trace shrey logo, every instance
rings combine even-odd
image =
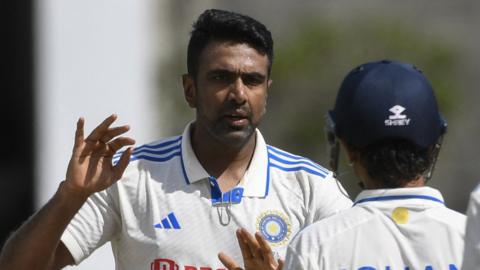
[[[390,115],[389,117],[390,118],[385,120],[385,125],[388,126],[406,126],[410,124],[411,119],[407,118],[407,115],[403,114],[402,113],[407,109],[399,105],[396,105],[392,107],[388,110],[394,115]]]

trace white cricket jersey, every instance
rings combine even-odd
[[[111,240],[117,269],[186,270],[224,269],[216,255],[222,250],[238,261],[242,261],[241,253],[234,232],[241,226],[252,232],[259,231],[271,243],[274,253],[280,257],[284,257],[287,244],[300,229],[316,221],[351,207],[351,201],[342,194],[331,172],[305,158],[291,154],[266,144],[260,132],[256,130],[256,147],[249,168],[237,187],[222,194],[215,178],[210,176],[200,164],[193,151],[190,140],[190,130],[189,125],[182,135],[136,148],[122,179],[107,190],[92,195],[71,222],[61,239],[71,253],[76,263],[79,263],[98,247]]]
[[[465,249],[462,270],[476,270],[480,269],[480,185],[478,185],[476,189],[471,193],[470,200],[467,212],[467,222],[465,240]]]
[[[362,191],[358,196],[353,207],[336,215],[318,222],[304,229],[296,236],[288,247],[284,269],[365,270],[460,270],[463,252],[465,216],[445,207],[442,196],[439,191],[429,187],[383,189]]]

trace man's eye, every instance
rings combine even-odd
[[[218,81],[222,81],[226,79],[226,76],[222,74],[216,74],[218,75],[214,75],[213,78],[213,79]]]
[[[242,81],[243,79],[244,84],[247,85],[256,86],[262,84],[264,82],[264,78],[259,76],[243,76]]]
[[[212,74],[211,78],[213,81],[224,82],[228,81],[229,80],[231,76],[228,75],[230,74],[220,73],[215,73],[217,74]]]

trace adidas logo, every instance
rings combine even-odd
[[[405,126],[409,125],[411,119],[407,118],[406,114],[402,114],[406,109],[400,105],[396,105],[392,107],[388,110],[394,115],[390,115],[389,117],[390,118],[385,120],[385,125],[388,126]]]
[[[166,218],[162,219],[160,223],[155,224],[154,227],[158,229],[181,229],[180,225],[175,216],[173,212],[171,212]]]

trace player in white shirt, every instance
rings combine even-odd
[[[334,109],[327,116],[327,130],[332,152],[332,167],[337,170],[338,152],[340,144],[344,147],[355,172],[360,179],[364,189],[357,197],[352,208],[308,226],[295,237],[288,247],[284,269],[363,270],[383,270],[410,269],[435,270],[442,269],[455,270],[460,269],[463,253],[465,216],[446,207],[441,194],[438,190],[425,186],[432,173],[446,125],[439,112],[433,90],[424,75],[410,64],[392,61],[378,61],[364,64],[350,72],[345,78],[339,91]],[[237,236],[243,252],[246,269],[281,269],[271,255],[268,245],[259,234],[254,239],[247,231],[240,231]],[[221,253],[220,258],[228,269],[240,269],[232,259]]]
[[[266,110],[267,91],[271,83],[270,73],[273,56],[273,43],[270,32],[262,24],[247,16],[220,10],[206,10],[196,21],[189,44],[187,60],[188,74],[182,76],[186,102],[197,111],[195,121],[189,124],[182,135],[151,143],[114,155],[119,148],[134,143],[132,139],[118,136],[127,131],[129,126],[110,128],[116,116],[109,117],[84,140],[83,135],[83,118],[78,122],[74,151],[67,172],[67,176],[50,202],[10,238],[0,258],[0,269],[59,269],[65,265],[79,263],[105,242],[111,241],[117,269],[188,270],[224,269],[215,255],[223,249],[241,260],[241,252],[233,235],[237,228],[244,227],[253,232],[258,231],[270,242],[277,257],[283,257],[290,240],[300,229],[321,219],[351,207],[351,201],[342,194],[342,189],[331,172],[309,160],[267,145],[257,127]]]
[[[480,185],[478,185],[475,190],[471,193],[470,200],[467,212],[467,223],[465,237],[465,248],[463,262],[462,266],[462,270],[476,270],[480,268]]]
[[[112,187],[91,197],[70,224],[62,238],[78,264],[98,246],[110,240],[115,253],[117,269],[133,269],[149,267],[153,270],[158,270],[167,265],[176,265],[182,269],[223,268],[215,255],[223,249],[241,259],[240,250],[233,235],[240,226],[252,232],[260,231],[270,241],[276,256],[284,258],[287,245],[291,239],[301,228],[351,205],[349,201],[341,198],[331,173],[307,159],[293,155],[266,144],[260,132],[256,130],[256,146],[249,168],[237,186],[222,194],[218,180],[208,174],[196,158],[190,139],[191,124],[181,136],[143,146],[136,149],[122,180]]]

